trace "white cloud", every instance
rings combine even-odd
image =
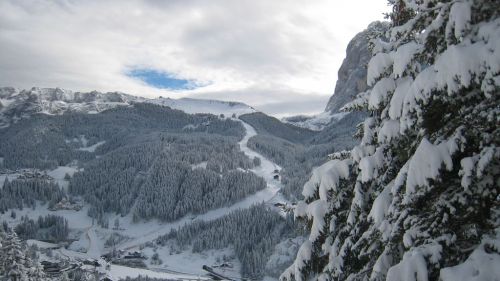
[[[345,1],[323,0],[241,0],[97,1],[62,0],[58,1],[7,1],[0,1],[0,85],[28,88],[33,86],[48,87],[61,87],[76,90],[120,91],[143,96],[191,96],[242,101],[273,114],[321,112],[334,88],[338,69],[344,57],[348,41],[372,21],[383,19],[382,14],[387,8],[384,0],[355,0]],[[209,82],[209,86],[186,92],[172,92],[153,88],[124,74],[132,67],[152,68],[176,74],[183,78]]]

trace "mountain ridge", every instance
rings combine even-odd
[[[23,90],[12,87],[0,87],[0,128],[9,126],[12,122],[16,122],[21,119],[27,118],[32,115],[40,113],[52,115],[58,115],[67,112],[77,112],[93,114],[97,113],[120,106],[129,106],[135,103],[151,103],[169,107],[173,109],[181,110],[189,114],[206,113],[217,115],[225,114],[238,116],[242,114],[257,112],[253,107],[240,102],[185,98],[176,99],[159,97],[151,99],[132,95],[120,92],[107,92],[105,93],[96,91],[86,92],[76,92],[60,88],[44,88],[34,87],[28,90]]]

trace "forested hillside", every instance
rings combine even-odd
[[[138,103],[130,107],[119,107],[107,110],[99,114],[69,113],[58,115],[35,114],[32,118],[22,119],[10,126],[0,130],[0,155],[3,159],[3,167],[11,169],[31,167],[45,169],[66,165],[75,160],[85,163],[99,155],[104,154],[122,146],[147,140],[148,134],[166,132],[172,133],[191,132],[200,132],[240,138],[244,135],[244,128],[237,122],[207,114],[191,115],[184,112],[153,104]],[[99,142],[105,142],[93,149],[88,149]]]
[[[176,245],[183,247],[192,246],[193,252],[201,252],[210,249],[222,249],[228,247],[229,245],[234,247],[238,258],[242,263],[242,275],[247,278],[260,279],[265,276],[265,266],[275,247],[279,242],[298,235],[299,233],[297,226],[293,222],[292,216],[284,218],[268,208],[263,204],[252,206],[250,209],[233,212],[222,218],[209,222],[195,222],[173,231],[168,234],[158,238],[157,242],[165,246],[171,240],[175,241]]]
[[[231,204],[265,187],[264,179],[246,171],[254,166],[254,162],[240,151],[237,142],[243,135],[243,128],[239,122],[210,115],[191,115],[162,106],[138,103],[131,107],[117,107],[98,114],[68,113],[55,116],[40,114],[35,118],[24,119],[3,130],[0,139],[0,153],[5,169],[29,168],[49,169],[71,164],[78,165],[83,169],[70,180],[68,193],[81,196],[93,206],[89,211],[90,216],[98,219],[99,224],[107,223],[104,219],[106,212],[116,212],[123,216],[129,213],[133,207],[137,219],[159,218],[163,220],[174,220],[188,213],[200,213],[213,208]],[[6,182],[0,198],[0,204],[3,210],[14,207],[22,207],[22,202],[34,207],[34,200],[57,202],[63,196],[57,187],[42,179]],[[19,187],[20,183],[30,188]]]
[[[151,220],[175,224],[190,217],[201,216],[212,210],[234,205],[259,191],[267,188],[267,182],[253,171],[259,169],[263,159],[256,157],[250,158],[242,151],[240,141],[247,132],[240,121],[233,116],[219,116],[208,114],[189,114],[163,106],[150,103],[120,104],[95,114],[68,110],[52,115],[39,112],[35,99],[25,114],[0,130],[0,170],[3,178],[0,196],[0,210],[18,236],[24,240],[31,239],[62,243],[72,243],[69,249],[86,252],[91,255],[104,250],[97,248],[102,240],[105,247],[114,247],[130,239],[124,226],[134,232],[135,224],[149,224]],[[194,253],[201,253],[211,249],[232,248],[243,263],[242,273],[263,278],[267,261],[273,252],[273,247],[284,239],[296,235],[292,221],[284,219],[267,205],[261,205],[247,209],[250,205],[232,214],[218,213],[216,222],[195,222],[185,227],[200,232],[209,227],[220,234],[235,227],[229,236],[216,245],[192,241]],[[70,92],[57,89],[49,99],[53,104]],[[241,104],[222,104],[212,100],[217,109],[226,106],[248,111],[248,107]],[[294,136],[298,132],[305,136],[309,131],[287,125],[287,134]],[[75,216],[81,217],[80,211],[91,217],[80,222],[71,221],[68,225],[68,218]],[[79,108],[77,96],[68,101],[72,107]],[[9,107],[21,115],[23,104],[19,98],[19,107]],[[82,230],[77,228],[86,222],[92,223]],[[106,96],[97,96],[102,100],[107,101]],[[188,100],[189,104],[196,104],[196,100]],[[259,196],[251,200],[262,202]],[[255,243],[261,245],[249,251]],[[60,171],[68,171],[64,178]],[[274,167],[267,171],[272,176]]]
[[[139,143],[126,145],[86,164],[84,171],[75,174],[69,185],[70,193],[83,196],[92,206],[88,214],[101,220],[106,212],[116,212],[126,216],[135,204],[134,213],[138,219],[159,218],[163,220],[174,220],[190,212],[199,213],[213,208],[231,204],[244,197],[265,187],[265,180],[243,170],[253,167],[254,163],[240,151],[236,143],[237,139],[215,135],[194,133],[186,134],[153,133],[155,134],[141,136],[146,140]]]

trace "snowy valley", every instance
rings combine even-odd
[[[312,167],[327,160],[324,155],[334,150],[335,142],[328,143],[315,140],[318,132],[285,124],[244,104],[205,100],[183,99],[177,100],[161,98],[149,100],[118,93],[75,93],[67,90],[34,88],[30,90],[1,88],[3,130],[0,136],[1,166],[0,221],[4,223],[4,230],[11,229],[32,248],[38,249],[39,259],[53,264],[55,272],[85,268],[81,274],[94,274],[114,280],[141,275],[167,279],[203,279],[212,276],[202,266],[209,266],[220,274],[236,279],[247,278],[273,280],[290,264],[303,238],[303,229],[293,221],[293,210],[304,181]],[[295,152],[286,158],[280,157],[290,152],[276,145],[285,141]],[[295,157],[305,157],[308,161],[297,165]],[[205,240],[215,233],[219,233],[216,238]],[[338,145],[350,145],[343,140]]]
[[[329,280],[412,281],[495,281],[500,277],[500,36],[500,4],[494,1],[400,1],[389,1],[394,10],[388,14],[389,22],[374,22],[350,40],[334,91],[323,112],[313,116],[289,116],[280,120],[243,103],[198,99],[144,98],[117,92],[76,92],[58,88],[35,88],[24,90],[8,87],[0,88],[0,280],[251,280],[278,281]]]

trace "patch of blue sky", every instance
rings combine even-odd
[[[133,78],[138,79],[150,86],[161,89],[178,90],[190,90],[198,88],[204,85],[202,85],[193,80],[183,79],[175,77],[173,74],[152,69],[142,68],[136,68],[138,69],[133,69],[127,72],[126,75]]]

